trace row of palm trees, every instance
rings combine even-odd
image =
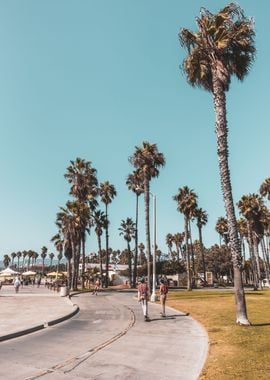
[[[8,267],[25,270],[27,267],[27,270],[37,264],[37,259],[39,258],[39,254],[36,252],[32,250],[25,250],[23,251],[13,252],[9,255],[5,254],[3,258],[3,263],[6,269]],[[45,260],[47,256],[47,252],[48,250],[45,246],[43,247],[42,247],[40,256],[42,259],[42,272],[44,273]],[[49,265],[51,269],[53,261],[55,254],[51,252],[48,256],[50,260],[50,264]],[[57,255],[58,265],[58,267],[62,258],[62,256],[61,255]]]
[[[253,194],[243,195],[237,205],[242,216],[237,222],[238,235],[240,239],[242,250],[242,265],[247,267],[247,259],[246,255],[245,242],[247,243],[249,250],[249,256],[251,264],[251,270],[253,278],[254,289],[262,288],[262,279],[265,277],[269,282],[269,275],[270,271],[269,262],[269,246],[270,224],[270,212],[264,202],[263,197],[270,199],[270,178],[266,178],[260,187],[259,194]],[[198,196],[194,191],[185,186],[178,189],[178,193],[173,198],[177,203],[177,210],[184,215],[185,231],[181,233],[171,234],[167,234],[166,239],[170,254],[172,254],[172,249],[174,245],[178,263],[182,260],[186,261],[187,281],[187,289],[191,290],[197,275],[198,265],[198,259],[195,267],[194,250],[195,243],[199,248],[196,253],[200,258],[205,283],[206,281],[206,268],[204,255],[205,251],[202,236],[202,228],[207,224],[208,216],[206,211],[198,207],[197,202]],[[225,245],[229,250],[231,249],[229,233],[228,220],[224,217],[218,218],[215,228],[220,237],[220,247],[222,239]],[[198,228],[198,240],[192,243],[191,222],[195,221]],[[262,259],[259,253],[259,246],[260,244],[262,255]],[[263,264],[263,277],[261,273],[261,267]]]
[[[82,263],[82,285],[84,288],[85,260],[86,255],[85,251],[86,237],[93,226],[97,236],[98,242],[100,262],[100,273],[103,273],[101,250],[101,235],[105,229],[106,247],[105,286],[108,286],[109,250],[109,229],[108,206],[116,195],[116,190],[114,186],[107,181],[99,184],[97,177],[97,172],[91,162],[77,157],[75,161],[70,161],[70,166],[68,166],[64,176],[68,181],[70,185],[70,194],[73,199],[67,201],[65,207],[60,207],[60,211],[57,213],[56,222],[58,233],[52,237],[51,241],[54,242],[57,251],[63,253],[67,260],[68,266],[68,271],[69,287],[75,291],[78,285],[79,271],[79,264]],[[99,209],[98,197],[105,206],[105,212]]]

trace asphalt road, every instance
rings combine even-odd
[[[53,380],[78,380],[87,379],[106,380],[113,379],[126,380],[146,379],[165,380],[193,380],[197,379],[207,355],[208,343],[207,335],[203,328],[191,318],[172,309],[167,309],[167,318],[161,318],[159,305],[150,305],[150,312],[151,322],[144,322],[140,306],[134,297],[134,293],[102,292],[97,296],[93,296],[89,293],[77,295],[72,297],[73,302],[79,304],[80,312],[75,317],[58,325],[53,326],[32,334],[1,343],[0,348],[0,380],[32,380],[36,379]]]

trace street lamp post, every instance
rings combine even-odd
[[[152,287],[151,302],[155,302],[156,300],[156,195],[150,193],[153,198],[153,280]]]

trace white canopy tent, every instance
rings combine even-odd
[[[8,268],[5,269],[0,272],[0,276],[3,277],[7,277],[14,276],[19,274],[19,272],[17,272],[8,267]]]

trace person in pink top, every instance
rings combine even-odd
[[[142,278],[138,286],[138,300],[141,304],[145,321],[149,323],[150,319],[148,315],[148,307],[149,293],[149,289],[147,283],[146,283],[144,278]]]

